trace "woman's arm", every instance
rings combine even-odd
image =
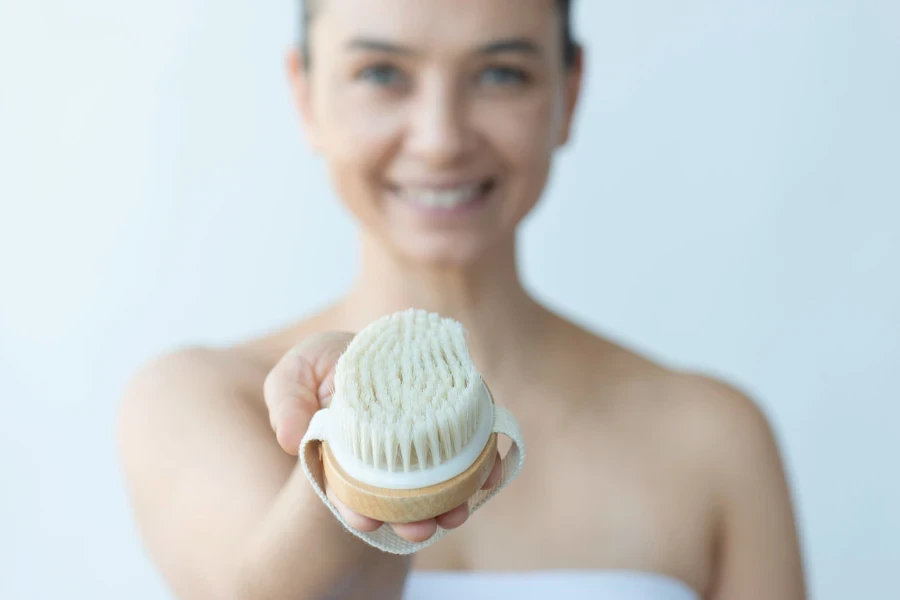
[[[711,598],[715,600],[803,600],[806,596],[803,568],[790,491],[775,438],[764,414],[751,399],[730,387],[711,380],[702,380],[697,391],[706,396],[703,403],[711,418],[710,445],[709,450],[719,507],[717,565]]]
[[[178,598],[186,600],[287,599],[333,597],[399,597],[409,565],[405,558],[377,552],[344,531],[318,498],[297,466],[297,460],[280,448],[254,390],[238,373],[248,368],[231,356],[213,351],[191,350],[166,356],[141,371],[129,387],[120,413],[119,444],[128,487],[136,518],[149,554]]]

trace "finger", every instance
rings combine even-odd
[[[309,336],[284,355],[269,373],[264,383],[264,397],[269,413],[270,424],[281,447],[292,456],[297,454],[300,442],[314,413],[330,401],[330,391],[334,368],[338,359],[354,335],[344,332],[328,332]]]
[[[316,392],[317,386],[312,365],[306,357],[287,354],[283,357],[269,373],[264,384],[264,399],[269,412],[270,425],[275,433],[279,443],[285,451],[293,455],[297,454],[302,436],[318,406],[318,400]]]
[[[278,443],[284,451],[291,455],[298,455],[301,442],[303,437],[309,426],[311,417],[308,413],[288,404],[282,408],[280,415],[273,423],[273,428]]]
[[[350,527],[362,532],[371,532],[376,530],[383,524],[382,522],[359,514],[350,509],[336,496],[331,491],[326,485],[326,495]]]
[[[448,530],[456,528],[465,523],[469,516],[469,506],[467,502],[441,515],[436,518],[436,523],[441,527]]]
[[[310,335],[289,351],[288,355],[297,356],[307,360],[311,365],[313,377],[316,383],[318,402],[314,409],[328,406],[334,390],[334,370],[340,357],[354,337],[353,333],[342,331],[330,331]]]
[[[416,543],[425,541],[431,538],[435,533],[437,529],[437,523],[435,519],[425,519],[427,520],[409,523],[392,523],[391,526],[398,535],[408,541]]]
[[[495,456],[493,467],[487,479],[481,489],[490,489],[500,482],[502,474],[502,463],[500,455],[498,450]]]

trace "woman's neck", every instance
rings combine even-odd
[[[474,264],[462,266],[437,266],[410,262],[390,252],[380,243],[364,237],[361,244],[362,268],[350,291],[336,308],[341,322],[355,332],[381,316],[410,308],[424,309],[459,321],[467,330],[471,355],[483,370],[500,371],[505,364],[522,364],[523,355],[532,353],[544,335],[551,314],[529,296],[521,284],[517,266],[515,240],[511,239],[490,249]]]

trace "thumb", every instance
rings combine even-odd
[[[271,425],[281,447],[290,454],[297,455],[301,441],[315,412],[330,402],[333,385],[334,369],[339,358],[353,337],[351,332],[326,332],[311,335],[305,338],[284,355],[267,376],[264,385],[264,395]]]

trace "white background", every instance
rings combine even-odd
[[[794,488],[812,592],[821,599],[900,597],[900,476],[900,400],[895,380],[900,362],[900,9],[896,0],[640,0],[624,2],[579,1],[578,30],[588,48],[588,80],[575,141],[560,157],[546,198],[524,228],[522,256],[527,283],[548,301],[579,320],[667,361],[721,374],[751,392],[766,409],[779,436]],[[354,225],[333,197],[321,165],[309,154],[288,97],[283,68],[283,52],[297,31],[294,1],[159,0],[154,2],[1,0],[0,9],[0,494],[0,596],[4,599],[164,599],[170,597],[143,554],[133,527],[115,456],[113,420],[122,386],[137,366],[161,350],[187,343],[221,343],[256,334],[314,310],[343,292],[355,270]]]

